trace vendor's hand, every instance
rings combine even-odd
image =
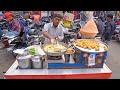
[[[56,38],[55,36],[55,39],[59,39],[60,37],[60,36],[59,34]]]
[[[57,39],[59,37],[57,36],[53,39]]]
[[[50,39],[54,39],[56,38],[50,37]]]
[[[50,39],[51,44],[52,43],[55,43],[55,39],[53,38],[54,39]]]
[[[56,37],[59,39],[61,39],[61,36]]]

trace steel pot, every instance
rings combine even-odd
[[[42,66],[41,61],[39,56],[34,56],[32,59],[32,68],[35,69],[40,69]]]
[[[31,67],[31,55],[25,55],[27,56],[19,55],[21,56],[17,56],[18,64],[19,68],[22,69],[30,69]]]

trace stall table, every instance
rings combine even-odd
[[[112,71],[108,68],[106,64],[103,65],[103,68],[90,68],[74,69],[19,69],[18,66],[18,61],[16,60],[4,75],[4,78],[7,79],[109,79],[111,77]]]

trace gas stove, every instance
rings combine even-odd
[[[55,63],[53,64],[60,63],[65,63],[64,56],[48,56],[47,54],[45,61],[43,62],[43,66],[44,68],[48,68],[48,65],[51,63]]]
[[[47,55],[47,60],[61,60],[62,58],[62,56],[51,56]]]

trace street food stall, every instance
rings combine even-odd
[[[59,42],[56,40],[53,42],[41,45],[34,45],[26,48],[26,49],[15,51],[18,52],[19,52],[19,54],[16,58],[16,60],[4,75],[4,78],[7,79],[109,79],[111,76],[112,72],[107,66],[104,62],[105,61],[105,57],[104,52],[108,51],[109,47],[108,45],[94,38],[97,34],[98,32],[94,22],[93,19],[90,19],[86,24],[84,27],[82,27],[79,33],[81,34],[83,38],[81,39],[77,39],[74,41],[71,42],[73,43],[68,44],[61,42]]]

